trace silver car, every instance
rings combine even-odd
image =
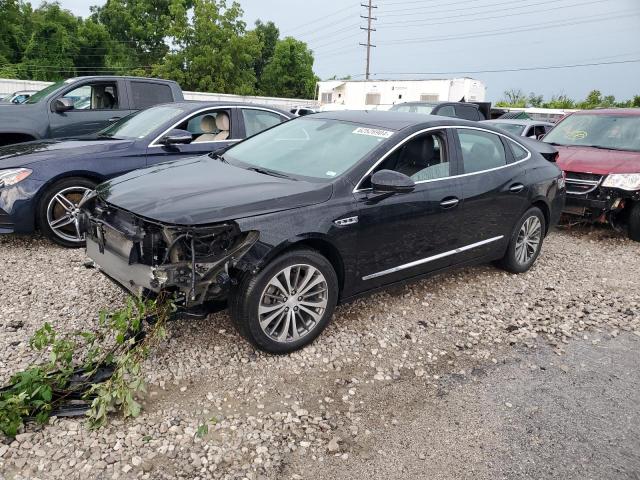
[[[487,120],[482,123],[487,123],[506,131],[514,135],[536,139],[540,139],[544,135],[550,131],[554,127],[553,123],[535,120],[513,119],[497,119],[493,120]]]

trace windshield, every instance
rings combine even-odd
[[[277,172],[282,174],[322,180],[329,180],[339,176],[350,168],[395,132],[342,121],[301,117],[278,126],[252,137],[228,150],[223,156],[228,162],[246,168],[257,168]]]
[[[46,87],[30,96],[24,103],[33,104],[38,102],[49,95],[51,93],[55,91],[65,85],[65,81],[60,81]]]
[[[525,126],[518,124],[503,123],[497,122],[487,122],[498,128],[513,134],[517,136],[520,136],[524,130]]]
[[[184,114],[184,110],[180,107],[168,105],[164,105],[143,110],[128,116],[111,125],[97,134],[101,137],[109,137],[121,139],[132,139],[143,138],[162,126],[167,122],[178,119]]]
[[[415,104],[400,104],[392,107],[391,110],[393,111],[413,113],[427,114],[431,114],[436,105],[428,104],[417,105]]]
[[[560,123],[549,133],[544,138],[545,142],[560,145],[591,146],[616,150],[635,151],[640,151],[640,116],[607,115],[601,114],[575,114],[568,117]]]

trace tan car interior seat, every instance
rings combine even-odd
[[[215,117],[212,115],[205,115],[201,120],[201,129],[203,133],[192,143],[195,143],[217,141],[225,140],[229,138],[230,131],[230,120],[228,114],[224,112],[220,112]]]

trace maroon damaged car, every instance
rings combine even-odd
[[[614,228],[626,230],[631,239],[640,241],[640,108],[634,109],[607,109],[576,112],[564,118],[550,133],[545,136],[544,141],[555,146],[560,153],[556,163],[565,173],[567,189],[565,213],[595,222],[610,223]]]

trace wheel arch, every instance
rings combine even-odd
[[[550,226],[551,220],[551,209],[546,198],[541,196],[532,200],[531,206],[539,208],[542,212],[545,219],[545,235],[548,234]]]
[[[4,132],[0,133],[0,146],[11,145],[16,143],[20,143],[38,140],[39,136],[31,132],[20,132],[16,131],[14,132]]]
[[[287,240],[271,250],[260,262],[260,270],[277,257],[289,251],[306,247],[317,251],[329,260],[335,271],[338,278],[339,289],[341,293],[344,285],[345,274],[344,261],[338,249],[329,238],[321,234],[308,234],[295,237]]]

